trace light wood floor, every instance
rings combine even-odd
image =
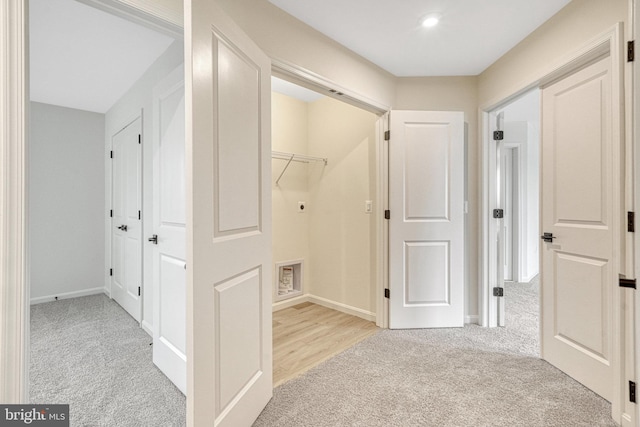
[[[297,376],[368,337],[376,333],[378,329],[374,323],[363,319],[307,302],[273,313],[273,375],[274,387]]]

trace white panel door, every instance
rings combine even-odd
[[[619,225],[616,216],[620,215],[619,142],[613,139],[614,127],[620,125],[619,117],[614,116],[611,82],[611,59],[607,57],[544,89],[542,96],[542,231],[554,236],[542,245],[542,357],[611,402],[613,394],[614,372],[612,325],[614,293],[617,289],[618,271],[615,249],[619,243]]]
[[[464,118],[461,112],[391,111],[391,138],[389,146],[390,163],[389,167],[390,233],[389,246],[390,268],[390,328],[460,327],[464,325]]]
[[[112,137],[112,206],[113,214],[111,222],[112,230],[112,268],[111,297],[123,307],[137,321],[141,321],[141,283],[142,279],[141,258],[142,245],[141,194],[141,119],[138,118],[132,122]]]
[[[186,225],[185,174],[185,116],[184,67],[180,66],[154,88],[153,177],[153,235],[148,242],[153,248],[153,363],[186,395]]]
[[[271,273],[271,221],[270,60],[211,0],[185,2],[186,43],[187,175],[187,321],[190,334],[187,338],[187,379],[188,419],[190,425],[250,426],[272,396]]]

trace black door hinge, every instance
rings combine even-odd
[[[138,143],[141,144],[141,134],[139,134],[138,137]]]
[[[504,132],[502,131],[494,131],[493,134],[493,139],[496,141],[500,141],[504,139]]]
[[[110,151],[110,158],[113,159],[113,151]]]
[[[141,212],[139,209],[138,214],[138,219],[141,220]]]
[[[629,381],[629,401],[632,403],[636,403],[636,383],[633,381]]]
[[[630,279],[620,278],[619,281],[619,287],[629,288],[636,289],[636,279]]]
[[[384,294],[385,298],[389,299],[390,297],[390,291],[389,289],[385,289],[384,292]]]
[[[141,296],[141,288],[139,285],[138,290],[138,296]]]
[[[493,296],[499,297],[503,297],[504,295],[504,288],[500,287],[494,287],[493,290]]]
[[[110,210],[110,217],[113,217],[113,210]]]
[[[389,141],[390,139],[390,130],[388,130],[384,132],[384,139],[385,141]]]
[[[111,267],[110,272],[110,276],[113,276],[113,270]]]
[[[384,218],[388,220],[390,219],[390,210],[385,210],[384,214]]]
[[[627,42],[627,61],[630,62],[634,62],[635,58],[635,43],[633,40]]]
[[[499,219],[504,217],[504,210],[502,209],[494,209],[493,212],[493,218]]]
[[[635,232],[635,213],[633,212],[628,212],[627,215],[627,231],[630,232]]]

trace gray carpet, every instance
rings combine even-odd
[[[538,359],[538,325],[537,284],[506,284],[507,308],[507,327],[491,329],[469,326],[459,329],[383,331],[329,360],[300,377],[274,389],[274,397],[254,426],[332,426],[614,426],[608,403],[542,360]],[[115,303],[103,295],[99,295],[32,306],[31,402],[36,403],[70,403],[72,426],[181,426],[185,424],[185,398],[151,362],[151,338]]]
[[[616,426],[610,416],[610,404],[547,363],[538,358],[538,324],[537,283],[528,284],[506,284],[505,289],[507,300],[507,327],[490,329],[469,325],[465,328],[428,330],[384,330],[318,366],[307,373],[276,388],[272,399],[254,426],[298,427],[305,426],[439,426],[529,426]]]
[[[32,403],[61,404],[70,404],[70,426],[185,426],[185,396],[152,364],[152,340],[120,306],[104,295],[96,295],[35,305],[31,307],[31,342],[30,397]]]

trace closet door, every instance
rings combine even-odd
[[[113,215],[111,223],[112,227],[112,268],[111,297],[123,307],[137,321],[141,321],[141,283],[142,275],[141,262],[142,240],[141,201],[141,118],[139,117],[112,137],[112,191]]]
[[[464,126],[464,115],[460,112],[391,111],[391,138],[389,144],[389,194],[390,216],[389,234],[390,290],[390,328],[460,327],[464,325]]]

